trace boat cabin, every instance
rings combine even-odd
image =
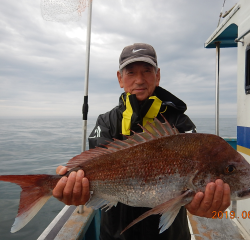
[[[227,15],[224,20],[216,29],[207,40],[205,43],[205,48],[216,48],[216,86],[218,89],[219,83],[219,66],[220,48],[226,48],[237,47],[237,151],[241,153],[246,160],[250,163],[250,0],[240,0],[230,11]],[[236,219],[244,228],[247,233],[250,234],[250,199],[233,202],[231,210],[236,212]]]

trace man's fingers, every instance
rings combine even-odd
[[[200,205],[200,209],[199,210],[200,212],[204,212],[204,213],[206,212],[211,208],[214,195],[216,187],[215,183],[211,182],[212,183],[207,184],[205,191],[205,195]]]
[[[63,195],[64,203],[67,205],[71,205],[72,203],[72,195],[75,182],[76,178],[76,172],[71,172],[68,178],[67,183],[63,191]]]
[[[212,215],[212,211],[218,211],[220,209],[222,202],[224,191],[224,184],[222,180],[221,179],[217,179],[215,182],[215,186],[216,184],[214,195],[212,200],[212,204],[210,208],[211,209],[211,213]]]
[[[63,166],[61,166],[61,165],[57,167],[56,169],[56,173],[58,176],[61,169]]]
[[[67,167],[63,166],[58,166],[56,170],[56,174],[59,175],[64,175],[67,171]]]
[[[224,183],[221,179],[217,179],[214,184],[212,181],[211,183],[207,184],[205,191],[204,196],[202,200],[198,196],[198,194],[203,194],[201,193],[197,193],[191,203],[187,204],[186,207],[188,211],[192,214],[202,217],[205,217],[210,218],[214,216],[213,212],[225,211],[225,210],[230,204],[230,188],[228,184]]]
[[[191,214],[195,214],[199,208],[201,203],[204,196],[205,195],[201,192],[198,192],[194,197],[192,201],[188,204],[187,203],[186,207]]]
[[[63,191],[66,185],[67,181],[67,177],[62,177],[58,182],[56,186],[53,190],[53,196],[59,200],[62,200],[63,198]]]
[[[89,199],[90,194],[89,193],[89,182],[87,178],[84,178],[84,172],[83,170],[79,170],[76,174],[76,172],[71,172],[67,179],[67,177],[63,176],[59,181],[53,191],[53,195],[54,197],[68,205],[82,205],[86,203]],[[66,171],[67,173],[67,168],[62,166],[59,166],[56,172],[59,174],[65,174]]]
[[[81,204],[85,204],[89,199],[90,195],[89,188],[89,182],[87,178],[83,178],[82,181],[82,193],[81,200]]]
[[[83,170],[79,170],[76,174],[76,177],[73,190],[72,200],[75,206],[76,205],[80,205],[81,203],[82,187],[82,178],[84,177],[84,173]]]
[[[230,192],[230,188],[228,184],[226,183],[224,183],[223,187],[224,187],[222,203],[220,207],[219,211],[224,211],[229,207],[231,202],[229,201],[231,201],[230,196],[231,196]]]

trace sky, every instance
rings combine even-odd
[[[160,85],[184,101],[188,106],[187,114],[191,117],[215,116],[215,49],[204,49],[204,43],[217,27],[219,16],[224,0],[93,0],[89,82],[89,116],[94,117],[106,112],[117,105],[119,97],[123,90],[119,87],[116,75],[119,56],[123,48],[134,43],[143,42],[150,44],[155,48],[158,58],[158,64],[161,70],[161,80]],[[79,0],[50,0],[54,5],[48,5],[48,0],[1,0],[0,17],[0,118],[37,117],[81,117],[81,113],[84,91],[87,22],[88,8],[79,15],[71,14],[70,6],[75,6]],[[237,111],[236,83],[237,75],[237,48],[221,49],[220,86],[220,116],[236,117]],[[223,12],[230,9],[238,0],[226,0]],[[49,19],[48,12],[54,17],[58,16],[59,21],[48,21],[43,18]],[[70,17],[79,17],[79,21],[71,21]],[[56,14],[60,11],[64,13],[66,9],[66,15]],[[64,9],[58,3],[69,7]]]

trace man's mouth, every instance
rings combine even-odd
[[[133,90],[135,91],[133,92],[142,92],[146,90],[146,88],[138,88]]]

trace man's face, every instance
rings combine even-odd
[[[124,70],[122,76],[118,70],[117,74],[118,80],[121,88],[124,88],[125,93],[129,92],[131,94],[136,94],[136,98],[140,101],[144,101],[145,100],[152,95],[154,91],[156,86],[159,86],[160,78],[160,71],[159,67],[156,74],[155,69],[151,64],[144,62],[135,62],[126,66]]]

